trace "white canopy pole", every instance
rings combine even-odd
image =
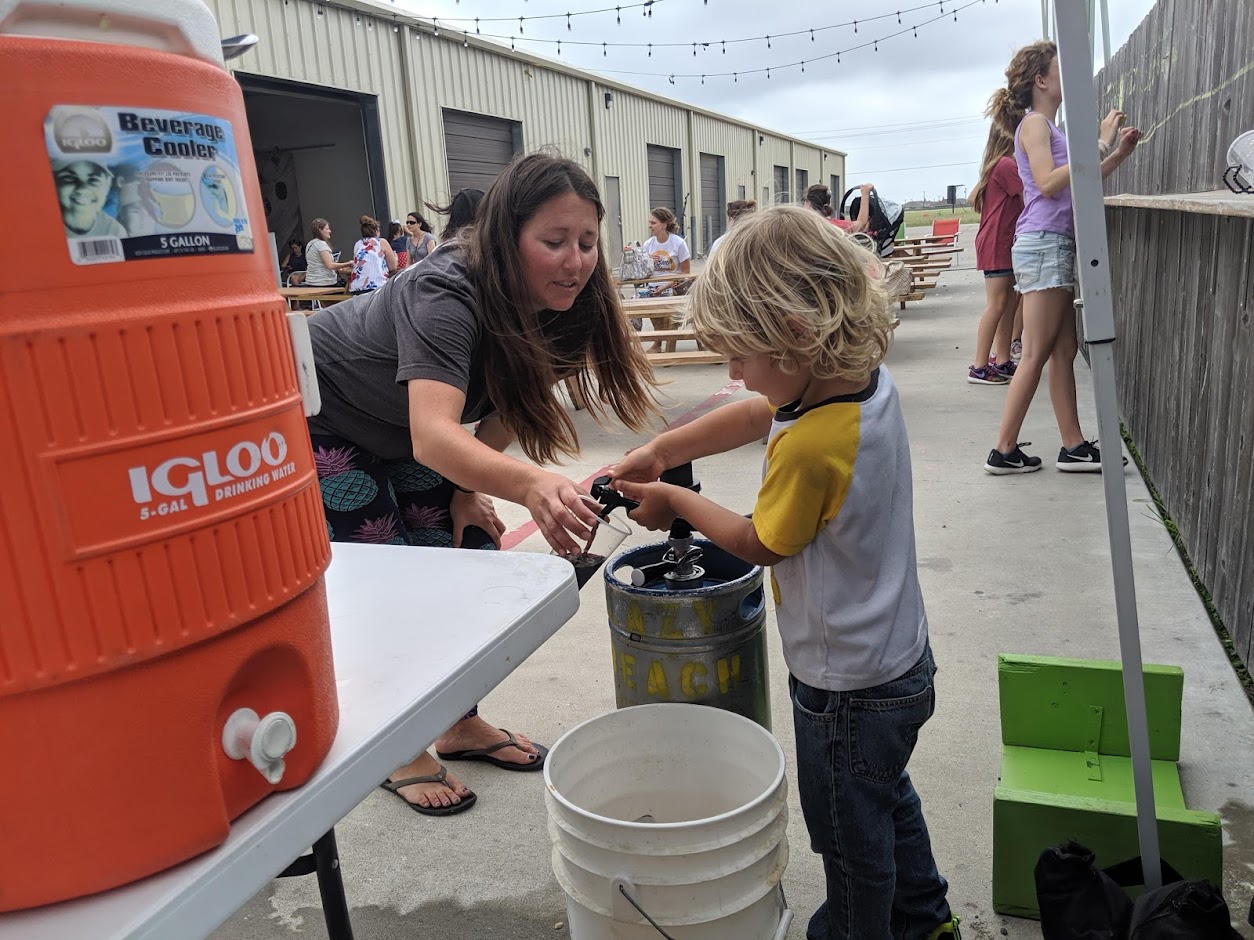
[[[1154,798],[1141,652],[1120,433],[1113,351],[1115,335],[1104,204],[1097,143],[1098,125],[1087,0],[1055,0],[1055,19],[1064,100],[1071,193],[1077,242],[1077,274],[1080,282],[1085,339],[1089,349],[1100,439],[1103,443],[1102,475],[1109,536],[1129,738],[1134,782],[1138,833],[1146,890],[1161,886],[1160,855]]]

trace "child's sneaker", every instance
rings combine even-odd
[[[1011,346],[1011,357],[1013,362],[1020,362],[1022,355],[1022,344],[1021,340],[1013,340]]]
[[[1004,385],[1010,380],[997,370],[995,366],[986,366],[979,367],[973,366],[969,367],[967,380],[970,384],[989,385]]]
[[[1006,475],[1032,472],[1041,469],[1041,458],[1027,455],[1021,450],[1021,446],[1030,446],[1032,442],[1023,442],[1015,447],[1010,453],[1004,454],[995,449],[991,450],[983,468],[989,473],[996,475]]]
[[[928,936],[928,940],[961,940],[961,934],[959,929],[960,919],[957,915],[951,915],[950,919],[944,922],[934,929]]]
[[[1011,378],[1012,379],[1017,369],[1017,364],[1012,359],[1002,364],[993,363],[992,368],[999,374],[1004,376],[1008,382]]]
[[[1100,451],[1095,442],[1083,441],[1078,445],[1070,450],[1061,447],[1056,465],[1058,470],[1066,472],[1100,472],[1102,467]],[[1122,460],[1123,466],[1128,465],[1126,456]]]

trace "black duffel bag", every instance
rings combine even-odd
[[[1185,881],[1165,860],[1161,864],[1163,886],[1132,901],[1122,889],[1143,884],[1140,857],[1103,869],[1097,868],[1093,852],[1077,842],[1069,842],[1050,847],[1042,853],[1034,870],[1043,940],[1240,940],[1240,935],[1232,928],[1229,910],[1218,887],[1206,880]]]

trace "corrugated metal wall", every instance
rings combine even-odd
[[[237,71],[377,96],[388,197],[394,215],[418,206],[422,200],[445,201],[450,196],[441,109],[448,108],[521,122],[525,151],[551,145],[588,168],[601,188],[607,175],[620,178],[625,240],[647,238],[648,193],[645,145],[652,143],[681,150],[685,224],[700,213],[699,152],[725,157],[726,200],[734,199],[741,184],[750,198],[761,199],[763,187],[772,187],[772,166],[788,166],[791,181],[797,165],[809,170],[811,182],[844,171],[843,159],[832,153],[824,163],[818,147],[796,144],[789,139],[583,77],[487,48],[463,45],[461,34],[444,32],[438,37],[380,15],[282,0],[208,0],[224,35],[254,32],[262,39],[258,47],[230,64]],[[609,109],[603,103],[606,91],[613,95]],[[697,237],[694,252],[706,249]]]
[[[592,146],[586,82],[527,62],[512,59],[447,38],[424,34],[410,41],[415,83],[416,138],[419,144],[418,180],[424,199],[443,200],[450,196],[440,109],[447,108],[521,121],[524,147],[529,152],[550,145],[591,170],[591,163],[583,150]]]
[[[756,181],[754,158],[756,132],[751,128],[720,121],[702,114],[693,114],[694,143],[698,154],[705,153],[724,157],[725,191],[723,195],[723,205],[738,198],[737,186],[745,186],[746,198],[760,198],[760,185]],[[701,220],[706,213],[706,208],[698,197],[695,207],[689,214]],[[709,247],[702,239],[697,247],[703,255]],[[704,234],[704,226],[698,225],[699,230]],[[700,197],[699,186],[695,196]]]
[[[399,43],[407,30],[394,33],[391,26],[378,19],[327,6],[320,17],[313,3],[284,3],[280,0],[208,0],[224,37],[252,32],[262,40],[253,50],[230,64],[237,71],[377,95],[389,201],[395,214],[397,205],[408,207],[415,198],[412,152],[406,137],[409,125],[400,77],[403,73]]]
[[[681,181],[686,193],[690,173],[685,110],[651,99],[598,85],[592,95],[596,105],[598,146],[596,168],[601,177],[614,176],[620,179],[623,216],[624,241],[645,241],[649,236],[647,222],[650,209],[647,173],[646,145],[651,144],[684,150]],[[604,106],[604,95],[607,90],[613,95],[609,109]],[[603,179],[596,179],[598,186],[603,186]],[[619,259],[611,254],[611,264]]]
[[[793,179],[791,141],[766,132],[760,132],[759,136],[764,138],[758,149],[758,163],[759,169],[758,178],[762,180],[759,186],[772,185],[771,200],[773,204],[781,202],[781,195],[774,183],[774,166],[788,167],[787,178],[789,182],[788,192],[786,201],[795,202],[795,198],[791,192]]]

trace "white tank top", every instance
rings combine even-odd
[[[375,290],[382,287],[388,276],[388,271],[380,237],[359,239],[354,246],[354,262],[349,287],[350,292],[361,292]]]

